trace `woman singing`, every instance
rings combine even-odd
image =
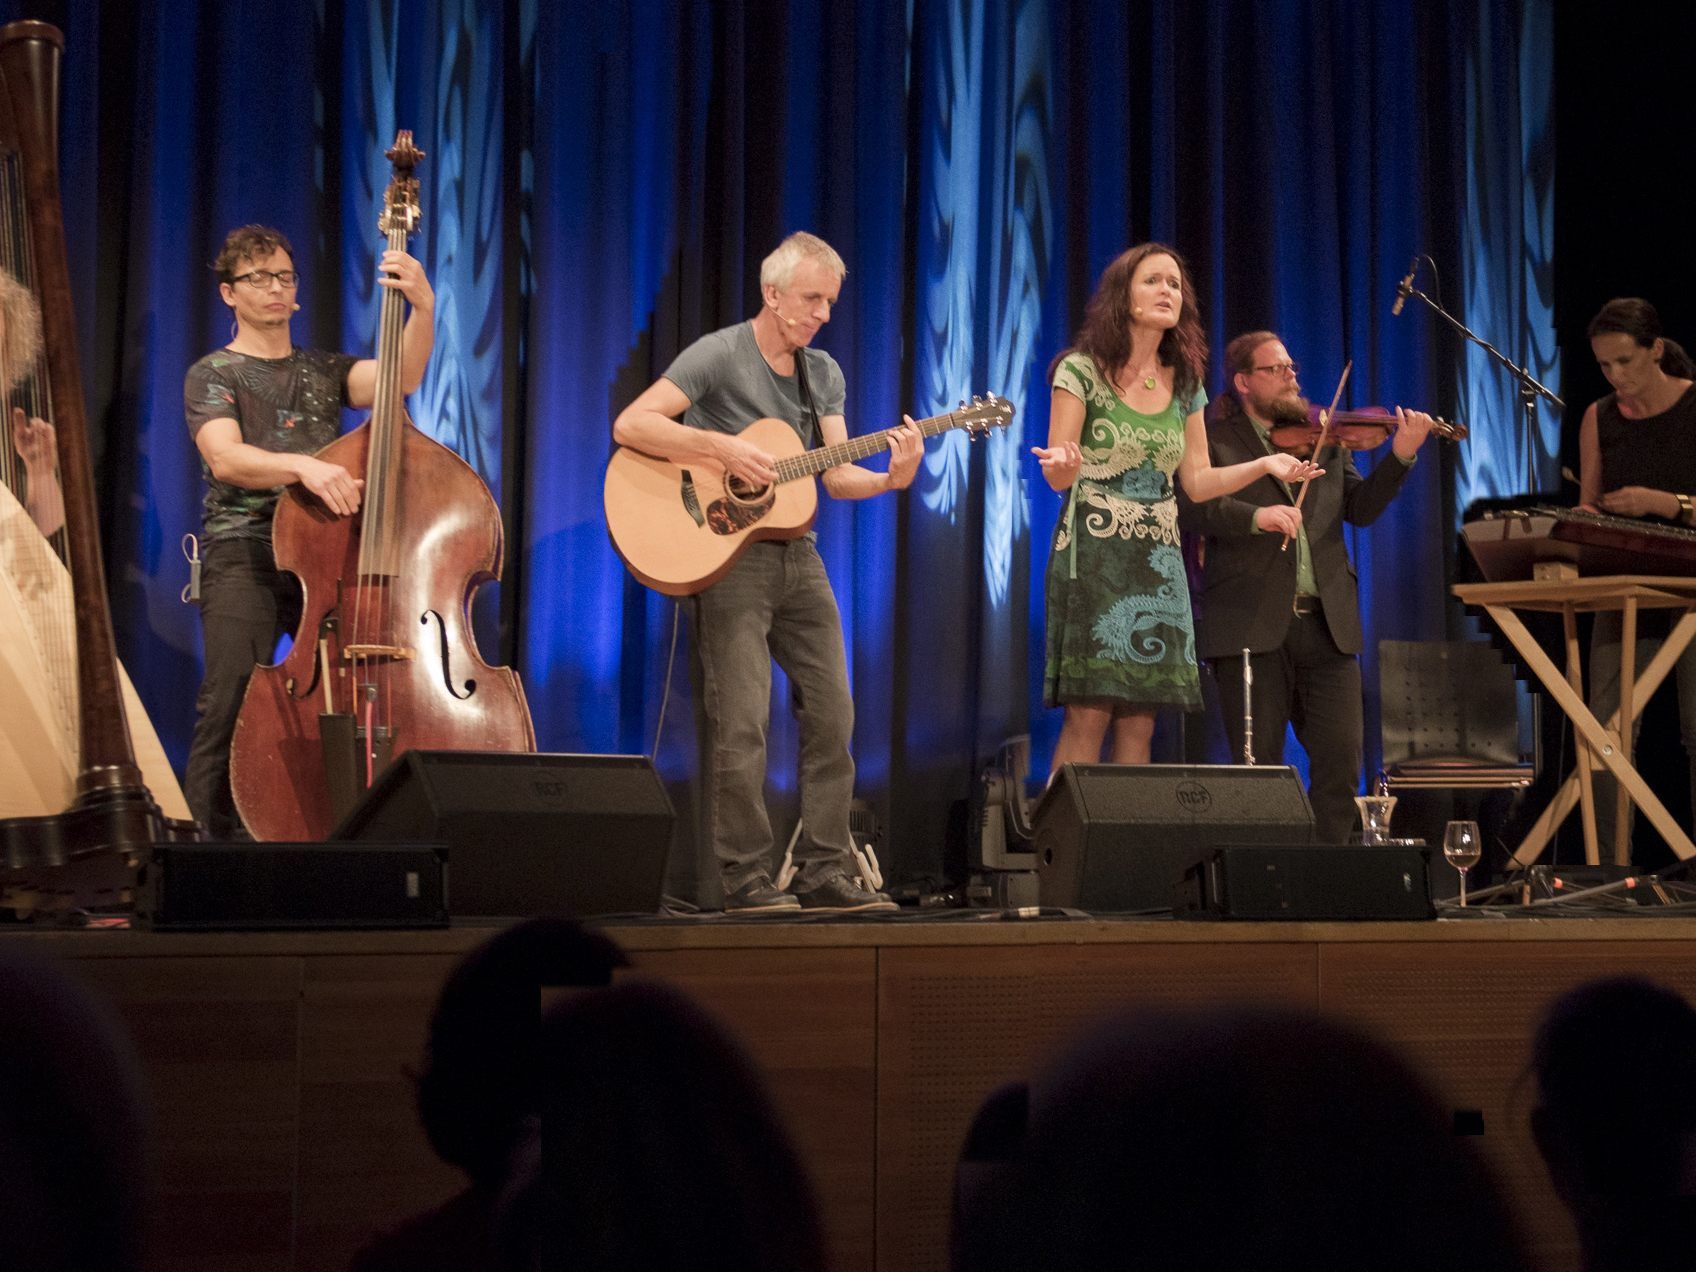
[[[1032,448],[1052,489],[1071,492],[1055,531],[1046,583],[1047,623],[1045,701],[1066,711],[1051,770],[1069,762],[1098,762],[1111,724],[1110,759],[1116,763],[1147,763],[1157,708],[1195,709],[1201,702],[1187,582],[1179,542],[1173,473],[1193,500],[1208,500],[1240,489],[1263,475],[1299,482],[1323,470],[1282,453],[1223,468],[1211,466],[1203,420],[1206,345],[1182,260],[1168,247],[1151,243],[1129,249],[1107,267],[1088,304],[1074,347],[1060,354],[1050,372],[1052,395],[1048,446]]]

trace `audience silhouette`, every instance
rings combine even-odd
[[[539,1119],[539,1021],[544,987],[604,987],[626,960],[613,942],[566,919],[543,917],[506,929],[465,957],[446,982],[431,1021],[417,1087],[417,1110],[431,1146],[442,1159],[465,1173],[470,1186],[440,1206],[412,1218],[369,1244],[352,1262],[353,1272],[447,1272],[475,1272],[495,1266],[492,1239],[495,1208],[519,1147]]]
[[[970,1129],[957,1180],[951,1252],[955,1272],[1092,1272],[1096,1269],[1205,1272],[1245,1269],[1373,1269],[1384,1272],[1472,1269],[1512,1272],[1529,1266],[1508,1209],[1469,1142],[1453,1134],[1451,1119],[1395,1053],[1345,1025],[1294,1009],[1252,1007],[1191,1013],[1145,1010],[1112,1018],[1067,1047],[1026,1090],[1006,1086],[990,1097]]]
[[[1638,1271],[1690,1267],[1696,1247],[1696,1111],[1686,1094],[1696,1083],[1696,1010],[1677,993],[1636,977],[1601,979],[1568,992],[1550,1005],[1535,1035],[1532,1060],[1539,1096],[1531,1117],[1533,1134],[1558,1194],[1574,1216],[1589,1272]]]
[[[141,1266],[148,1182],[147,1121],[139,1068],[128,1034],[116,1017],[64,972],[17,949],[0,951],[0,1134],[0,1267],[38,1272],[128,1272]]]
[[[657,983],[625,982],[603,991],[572,997],[550,1009],[543,1023],[543,1119],[507,1199],[501,1228],[502,1266],[512,1272],[565,1268],[580,1272],[651,1268],[679,1272],[820,1272],[826,1265],[818,1208],[809,1180],[755,1067],[723,1027],[681,992]]]

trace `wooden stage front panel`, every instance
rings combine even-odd
[[[819,1186],[838,1272],[943,1269],[952,1165],[969,1118],[988,1090],[1031,1069],[1083,1022],[1121,1005],[1274,1002],[1310,1005],[1358,1022],[1399,1046],[1453,1108],[1483,1114],[1482,1146],[1508,1187],[1546,1268],[1576,1268],[1574,1234],[1546,1182],[1527,1133],[1530,1087],[1522,1080],[1532,1024],[1554,994],[1602,974],[1643,973],[1696,999],[1696,919],[1462,921],[1416,924],[1260,924],[1149,922],[702,922],[610,927],[641,975],[659,976],[697,995],[739,1035],[765,1071]],[[430,1152],[413,1114],[411,1078],[434,997],[455,960],[490,934],[477,928],[430,933],[175,935],[118,932],[6,934],[65,960],[116,1004],[134,1034],[154,1095],[160,1163],[152,1267],[191,1272],[289,1272],[339,1268],[374,1229],[446,1198],[459,1182]]]

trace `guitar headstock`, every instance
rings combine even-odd
[[[1014,404],[992,393],[974,397],[970,401],[962,400],[959,406],[952,414],[958,426],[965,428],[973,441],[986,436],[990,430],[1008,425],[1015,414]]]
[[[393,166],[393,173],[386,189],[378,222],[379,229],[387,237],[399,231],[408,236],[416,232],[420,222],[419,184],[414,171],[426,154],[416,147],[411,130],[399,130],[393,145],[384,153]]]

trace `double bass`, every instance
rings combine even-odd
[[[163,814],[132,743],[132,727],[146,721],[117,661],[105,582],[58,184],[56,120],[62,33],[44,22],[14,22],[0,30],[0,212],[8,271],[29,289],[39,310],[41,370],[26,403],[54,425],[63,505],[62,562],[8,488],[0,487],[5,536],[5,638],[0,685],[10,685],[2,736],[20,762],[5,769],[9,808],[32,801],[46,810],[0,821],[0,903],[21,912],[74,910],[121,904],[134,881],[137,857],[148,845],[198,836],[149,725],[134,734],[152,743],[154,779],[182,817]],[[75,769],[60,753],[74,745]]]
[[[464,460],[417,429],[404,411],[401,385],[403,297],[385,287],[381,304],[374,403],[370,419],[317,453],[365,482],[362,506],[352,517],[339,517],[297,483],[280,496],[272,527],[277,568],[298,576],[303,590],[302,618],[291,648],[280,663],[255,669],[238,716],[231,749],[231,782],[236,809],[256,840],[321,841],[394,757],[410,749],[533,751],[534,729],[517,673],[485,664],[472,639],[468,610],[476,587],[500,575],[504,537],[497,507],[485,483]],[[420,221],[416,167],[423,157],[406,130],[386,153],[393,167],[378,223],[389,248],[402,251]]]

